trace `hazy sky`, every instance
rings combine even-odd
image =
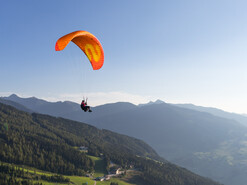
[[[120,101],[129,101],[137,104],[153,100],[160,99],[169,103],[192,103],[197,105],[214,107],[237,113],[247,113],[247,0],[72,0],[44,0],[40,1],[28,0],[9,0],[0,2],[0,97],[15,93],[23,97],[33,96],[53,101],[62,100],[68,100],[80,103],[82,97],[87,96],[91,105],[97,105],[105,103]],[[55,43],[59,37],[76,30],[85,30],[90,32],[98,38],[103,46],[105,54],[105,63],[101,70],[93,71],[88,60],[81,50],[71,43],[62,51],[55,52]]]

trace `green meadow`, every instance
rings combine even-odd
[[[99,177],[103,176],[107,174],[105,161],[99,157],[92,156],[88,155],[88,157],[90,157],[95,163],[95,171],[93,175],[93,177]]]
[[[66,178],[69,178],[70,180],[70,184],[77,185],[94,185],[95,183],[96,182],[97,185],[110,185],[111,181],[112,182],[118,183],[118,185],[135,185],[133,184],[127,183],[123,181],[118,178],[111,178],[111,180],[107,181],[101,181],[103,182],[98,181],[94,181],[94,180],[89,177],[77,176],[72,176],[62,175]],[[94,178],[96,177],[103,176],[107,173],[105,169],[105,165],[104,160],[100,159],[102,158],[92,156],[88,156],[95,162],[95,169]],[[17,166],[16,164],[16,168],[22,169],[26,172],[30,173],[31,174],[43,175],[47,176],[56,175],[55,173],[48,172],[25,166]],[[33,180],[34,184],[36,182],[42,183],[44,185],[66,185],[69,183],[59,183],[49,182],[42,180]],[[11,164],[5,163],[2,164],[9,165]]]

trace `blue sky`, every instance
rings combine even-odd
[[[121,101],[129,101],[137,104],[159,99],[169,103],[192,103],[198,105],[214,107],[237,113],[247,113],[247,70],[247,2],[243,0],[129,0],[122,1],[118,0],[76,0],[72,1],[66,0],[45,0],[41,1],[25,0],[10,0],[0,2],[0,96],[6,96],[15,93],[23,97],[33,96],[51,101],[68,100],[80,103],[82,96],[87,96],[92,105]],[[72,42],[63,51],[55,52],[55,42],[60,37],[75,30],[85,30],[90,32],[98,38],[103,46],[105,54],[105,63],[101,70],[93,71],[85,55]]]

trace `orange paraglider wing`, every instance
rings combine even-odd
[[[56,43],[55,48],[56,51],[60,51],[64,49],[69,43],[71,41],[75,43],[85,54],[88,58],[91,63],[93,70],[97,70],[101,68],[103,66],[104,60],[104,52],[102,46],[97,38],[92,34],[86,31],[77,31],[70,33],[58,39]]]

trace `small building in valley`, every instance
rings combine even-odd
[[[114,167],[110,169],[110,174],[117,174],[115,175],[121,174],[121,170],[120,172],[121,168],[114,168]]]
[[[82,146],[80,146],[79,149],[80,151],[85,152],[87,153],[88,151],[88,147]]]
[[[98,177],[94,179],[97,181],[104,181],[105,179],[105,177]]]

